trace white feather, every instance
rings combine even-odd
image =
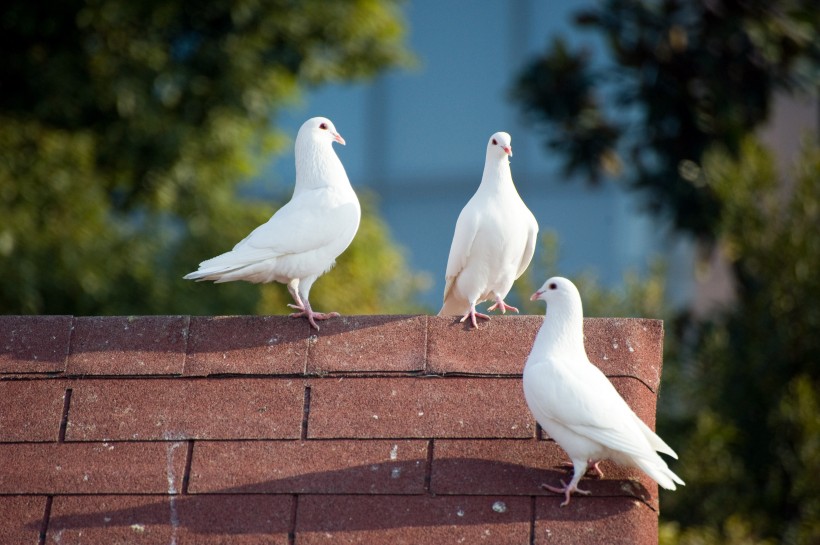
[[[508,157],[511,153],[510,137],[506,132],[494,133],[488,142],[482,179],[478,189],[460,213],[456,225],[448,260],[445,277],[444,304],[438,315],[461,315],[467,313],[476,304],[489,299],[502,300],[506,297],[514,282],[525,271],[533,256],[538,229],[538,225],[533,215],[523,202],[513,184]]]
[[[664,488],[675,489],[675,484],[684,484],[682,480],[671,471],[656,451],[663,452],[677,458],[676,454],[664,441],[648,428],[630,408],[603,373],[589,361],[583,343],[583,314],[580,296],[574,285],[567,279],[555,277],[548,280],[532,298],[547,301],[547,314],[526,363],[523,376],[523,388],[527,403],[538,423],[568,454],[576,467],[575,483],[579,478],[578,470],[585,471],[587,462],[593,460],[610,459],[624,465],[640,468]]]
[[[296,178],[293,197],[265,223],[254,230],[230,251],[202,262],[197,271],[188,274],[183,278],[200,281],[211,280],[217,283],[240,280],[256,283],[275,281],[288,284],[307,303],[310,289],[314,281],[333,266],[337,257],[348,247],[357,232],[361,216],[360,205],[342,164],[332,147],[333,141],[345,143],[329,119],[318,117],[307,120],[298,131],[295,146]],[[297,306],[300,301],[292,290]]]

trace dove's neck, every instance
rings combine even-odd
[[[548,306],[544,322],[537,335],[533,346],[532,353],[538,355],[538,360],[545,358],[553,361],[558,360],[563,361],[586,355],[583,338],[583,313],[581,308],[570,308],[566,305],[553,303]]]
[[[295,153],[296,180],[295,184],[294,195],[300,192],[325,187],[351,188],[344,167],[333,149],[331,144],[327,142],[317,142],[309,140],[304,142],[297,141]]]
[[[480,191],[485,191],[498,192],[511,190],[515,192],[515,189],[511,175],[510,164],[506,155],[501,158],[491,156],[486,158],[482,179],[479,188]]]

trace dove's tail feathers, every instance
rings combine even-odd
[[[221,283],[241,280],[253,283],[264,283],[274,281],[276,277],[269,264],[263,263],[252,263],[250,264],[241,264],[229,266],[201,268],[194,272],[188,274],[183,277],[185,279],[199,281],[212,281],[216,283]]]
[[[232,273],[237,272],[237,267],[224,267],[222,268],[214,268],[200,269],[184,276],[183,279],[189,280],[202,281],[213,281],[217,283],[229,281],[232,279],[227,277]]]
[[[675,459],[679,459],[677,453],[644,423],[639,417],[635,416],[635,419],[641,431],[655,451],[668,455]]]
[[[462,316],[470,310],[470,304],[466,300],[456,297],[450,293],[450,297],[446,298],[442,307],[438,314],[440,316]]]
[[[241,280],[258,283],[271,281],[271,260],[278,256],[269,250],[264,250],[252,248],[240,248],[241,242],[234,249],[204,261],[199,264],[198,270],[183,276],[184,279],[200,281],[213,281],[217,283]]]
[[[680,485],[685,485],[684,481],[668,468],[665,462],[657,456],[656,459],[637,458],[635,461],[636,465],[646,473],[662,487],[669,490],[676,490],[676,483]]]

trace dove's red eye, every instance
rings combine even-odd
[[[319,128],[323,130],[327,130],[328,129],[328,125],[325,123],[321,123],[319,127]]]
[[[552,283],[549,285],[549,289],[552,290],[553,290],[557,289],[557,285],[556,283]]]
[[[497,140],[495,139],[493,139],[492,142],[493,145],[497,145]]]

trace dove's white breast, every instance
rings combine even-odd
[[[494,293],[505,296],[512,284],[521,272],[522,259],[525,253],[531,233],[537,231],[537,224],[531,212],[527,208],[516,192],[501,191],[489,198],[481,192],[477,193],[464,209],[463,213],[477,223],[477,230],[469,252],[464,269],[460,273],[457,283],[460,292],[466,295],[475,286],[483,286],[480,299],[487,299]]]

